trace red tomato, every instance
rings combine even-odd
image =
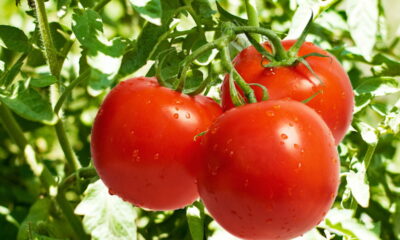
[[[203,156],[206,162],[203,173],[199,176],[198,183],[200,196],[209,212],[220,225],[232,234],[245,239],[288,239],[301,235],[315,226],[321,221],[331,206],[336,196],[339,182],[339,161],[332,134],[320,116],[314,111],[302,103],[296,101],[272,100],[243,106],[229,110],[219,117],[202,138]]]
[[[169,210],[181,208],[198,198],[198,194],[195,181],[195,171],[198,164],[196,158],[199,154],[200,144],[194,141],[195,135],[205,131],[222,111],[218,104],[209,98],[202,96],[191,97],[164,87],[159,86],[155,78],[135,78],[122,82],[111,91],[103,103],[94,122],[91,141],[91,148],[95,166],[101,178],[109,188],[110,192],[119,196],[137,206],[154,210]]]
[[[311,100],[307,104],[321,115],[331,130],[337,145],[341,141],[346,133],[351,122],[354,103],[354,95],[352,89],[351,83],[346,73],[334,56],[311,43],[307,42],[302,45],[297,55],[302,56],[312,53],[319,53],[330,57],[307,57],[306,59],[311,67],[321,80],[323,84],[301,63],[291,67],[266,68],[262,66],[262,55],[252,46],[245,49],[234,59],[235,68],[247,83],[258,83],[267,87],[271,100],[275,99],[290,98],[299,101],[305,100],[312,96],[319,91],[322,92]],[[225,111],[233,107],[230,97],[228,76],[226,77],[222,86],[222,106]],[[281,41],[285,49],[289,49],[294,44],[294,40]],[[252,86],[255,91],[258,100],[261,100],[262,94],[261,88],[256,86]],[[267,42],[263,44],[266,49],[270,48]],[[264,61],[265,64],[269,63]]]

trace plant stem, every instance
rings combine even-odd
[[[253,0],[245,0],[246,10],[248,18],[248,25],[250,26],[259,27],[258,15],[256,7],[256,2]],[[258,42],[262,41],[261,40],[261,37],[257,34],[252,34],[252,37]]]
[[[98,12],[99,11],[103,9],[105,5],[106,5],[112,0],[102,0],[100,1],[99,2],[99,3],[93,7],[93,10]]]
[[[39,24],[39,28],[44,46],[49,67],[52,74],[54,76],[58,79],[60,78],[61,67],[59,65],[59,60],[57,55],[55,49],[51,35],[44,4],[44,0],[35,0],[37,17]],[[56,134],[67,161],[73,171],[75,171],[80,168],[80,164],[77,158],[72,149],[68,139],[66,135],[62,120],[60,118],[55,126]],[[56,85],[52,85],[50,89],[52,94],[51,100],[57,99],[59,94],[59,87]]]
[[[80,76],[70,83],[70,84],[64,91],[59,98],[54,108],[55,113],[58,114],[64,102],[69,95],[72,91],[74,87],[80,83],[82,81],[87,79],[90,75],[90,70],[85,70]]]
[[[82,167],[74,152],[69,142],[63,123],[60,120],[56,123],[55,128],[59,142],[67,160],[69,165],[72,169],[74,171],[75,171]]]
[[[233,65],[231,61],[229,49],[226,45],[221,50],[221,58],[223,66],[225,67],[228,72],[233,74],[233,78],[240,88],[243,90],[244,94],[249,102],[250,103],[256,103],[257,101],[253,89],[247,84],[236,70]]]
[[[183,67],[178,75],[179,80],[177,86],[175,90],[180,92],[183,91],[186,77],[190,67],[191,63],[200,56],[206,52],[222,45],[227,45],[227,43],[231,40],[232,40],[233,36],[226,35],[215,40],[200,47],[194,51],[184,59],[183,63],[184,63]]]
[[[56,53],[56,50],[54,46],[50,30],[48,22],[48,20],[44,3],[44,0],[34,0],[36,8],[36,14],[39,26],[40,35],[41,35],[45,51],[46,57],[47,57],[51,73],[56,77],[58,78],[59,72],[58,61],[58,57]]]
[[[236,26],[231,29],[237,34],[240,33],[258,33],[267,37],[271,43],[275,52],[275,59],[278,61],[284,60],[288,58],[287,53],[283,46],[281,42],[281,39],[271,30],[259,27],[249,26]]]

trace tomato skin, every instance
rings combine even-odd
[[[155,78],[135,78],[121,82],[111,91],[104,101],[95,120],[92,131],[91,148],[94,164],[101,178],[108,187],[111,193],[115,194],[139,207],[155,210],[169,210],[181,208],[198,198],[198,194],[195,179],[199,164],[197,157],[200,150],[200,143],[194,141],[194,136],[206,130],[222,111],[218,104],[209,98],[202,96],[193,97],[159,86]]]
[[[209,212],[219,224],[232,234],[245,239],[288,239],[301,235],[319,223],[330,208],[336,196],[339,183],[339,169],[340,165],[332,134],[320,116],[304,104],[296,101],[274,100],[245,105],[231,109],[219,117],[202,138],[204,165],[204,170],[198,180],[199,194]]]
[[[339,144],[344,137],[351,123],[354,104],[354,95],[352,89],[351,83],[347,74],[335,57],[311,43],[307,42],[302,45],[297,55],[302,56],[312,53],[319,53],[330,57],[319,57],[313,56],[305,58],[308,63],[321,80],[323,84],[301,63],[291,67],[266,68],[261,65],[262,57],[260,53],[252,46],[245,49],[234,59],[235,68],[247,83],[258,83],[267,87],[269,94],[269,98],[273,100],[285,98],[290,98],[294,100],[301,101],[305,100],[312,96],[319,91],[322,91],[310,101],[307,104],[321,115],[331,130],[335,139],[335,143]],[[222,106],[225,111],[234,106],[230,98],[228,76],[226,76],[222,86]],[[284,40],[282,43],[285,49],[289,49],[294,44],[295,40]],[[256,86],[251,86],[255,91],[258,100],[262,99],[262,90]],[[264,43],[265,49],[270,49],[268,43]]]

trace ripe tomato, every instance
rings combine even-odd
[[[262,66],[262,55],[252,46],[245,49],[234,59],[235,68],[247,83],[257,83],[266,86],[269,92],[269,96],[271,100],[275,99],[290,98],[298,101],[302,101],[307,99],[320,91],[320,93],[311,100],[307,104],[321,115],[331,130],[337,145],[341,141],[346,133],[351,122],[354,103],[354,95],[352,89],[351,83],[346,73],[334,56],[311,43],[307,42],[302,45],[297,55],[302,56],[312,53],[317,53],[325,55],[330,57],[319,57],[313,56],[305,58],[315,73],[320,79],[319,81],[303,64],[299,64],[289,67],[266,68]],[[225,111],[233,107],[229,91],[228,75],[224,81],[222,87],[222,106]],[[294,40],[281,41],[285,49],[289,49],[294,44]],[[262,94],[262,89],[256,86],[252,86],[255,91],[258,100],[261,100]],[[264,47],[270,50],[268,43],[264,43]],[[269,62],[263,61],[266,65]]]
[[[196,160],[200,147],[200,143],[194,141],[195,135],[205,131],[222,111],[218,104],[209,98],[202,96],[191,97],[160,86],[154,78],[135,78],[121,82],[111,91],[101,106],[93,126],[91,142],[91,148],[95,166],[101,178],[109,188],[110,192],[119,196],[137,206],[154,210],[170,210],[180,208],[193,202],[198,196],[195,180]]]
[[[299,236],[319,223],[328,211],[335,198],[339,182],[339,161],[332,134],[320,116],[304,104],[296,101],[272,100],[243,106],[229,110],[219,117],[202,138],[203,154],[205,161],[203,174],[199,175],[198,184],[200,196],[211,215],[229,232],[239,237],[247,239],[287,239]]]

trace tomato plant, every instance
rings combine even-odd
[[[319,223],[326,214],[335,198],[339,182],[339,160],[332,135],[322,119],[312,110],[301,103],[293,101],[278,101],[272,100],[239,107],[228,111],[218,118],[204,137],[202,144],[205,148],[204,155],[206,162],[206,171],[199,179],[199,190],[201,198],[213,217],[226,229],[235,235],[245,239],[287,239],[301,235]]]
[[[307,104],[319,113],[330,128],[337,144],[342,140],[350,125],[354,106],[354,98],[350,81],[345,71],[335,57],[311,43],[304,43],[299,50],[298,56],[305,56],[309,54],[320,54],[320,56],[310,56],[305,58],[312,70],[312,71],[303,64],[299,63],[292,66],[270,67],[263,67],[268,64],[268,60],[263,60],[263,56],[252,46],[241,51],[234,60],[235,67],[244,80],[249,83],[255,83],[264,85],[268,89],[269,99],[276,99],[289,98],[300,101],[304,101],[311,98]],[[233,104],[230,97],[228,76],[226,76],[222,88],[222,105],[225,111],[232,108]],[[287,40],[282,42],[285,49],[290,49],[296,41],[292,40]],[[252,86],[258,99],[261,100],[262,96],[262,90],[257,86]],[[263,46],[271,51],[268,41]]]
[[[2,0],[0,20],[0,226],[0,239],[64,239],[79,240],[128,239],[229,240],[261,237],[329,240],[400,240],[400,100],[399,68],[400,45],[398,28],[400,5],[399,0],[266,0],[164,0]],[[282,122],[275,122],[255,110],[280,101]],[[292,141],[297,134],[286,129],[297,129],[301,137],[296,144],[311,145],[300,155]],[[295,117],[311,121],[281,129],[273,124],[288,123]],[[340,183],[337,178],[337,165],[323,157],[334,154],[340,164]],[[315,174],[314,170],[333,164],[336,171]],[[334,138],[323,137],[321,126],[325,121]],[[228,120],[236,123],[223,128],[211,128]],[[290,204],[294,204],[296,212],[303,220],[292,218]],[[234,149],[226,143],[236,132]],[[201,199],[196,188],[196,181],[200,183]],[[221,204],[209,195],[213,190]],[[316,183],[323,183],[327,188],[317,188]],[[333,201],[328,194],[332,192],[337,195]],[[217,103],[225,106],[223,115]],[[269,174],[256,175],[259,169]],[[234,121],[230,116],[242,116]],[[329,175],[335,180],[323,179]]]
[[[101,178],[109,188],[110,192],[140,207],[156,210],[171,210],[181,208],[195,201],[198,197],[195,181],[195,173],[189,171],[197,169],[192,165],[198,165],[199,145],[193,137],[205,130],[221,112],[220,107],[212,100],[203,96],[190,97],[167,88],[159,86],[155,78],[135,78],[123,81],[111,91],[100,108],[93,126],[91,146],[95,166]]]

